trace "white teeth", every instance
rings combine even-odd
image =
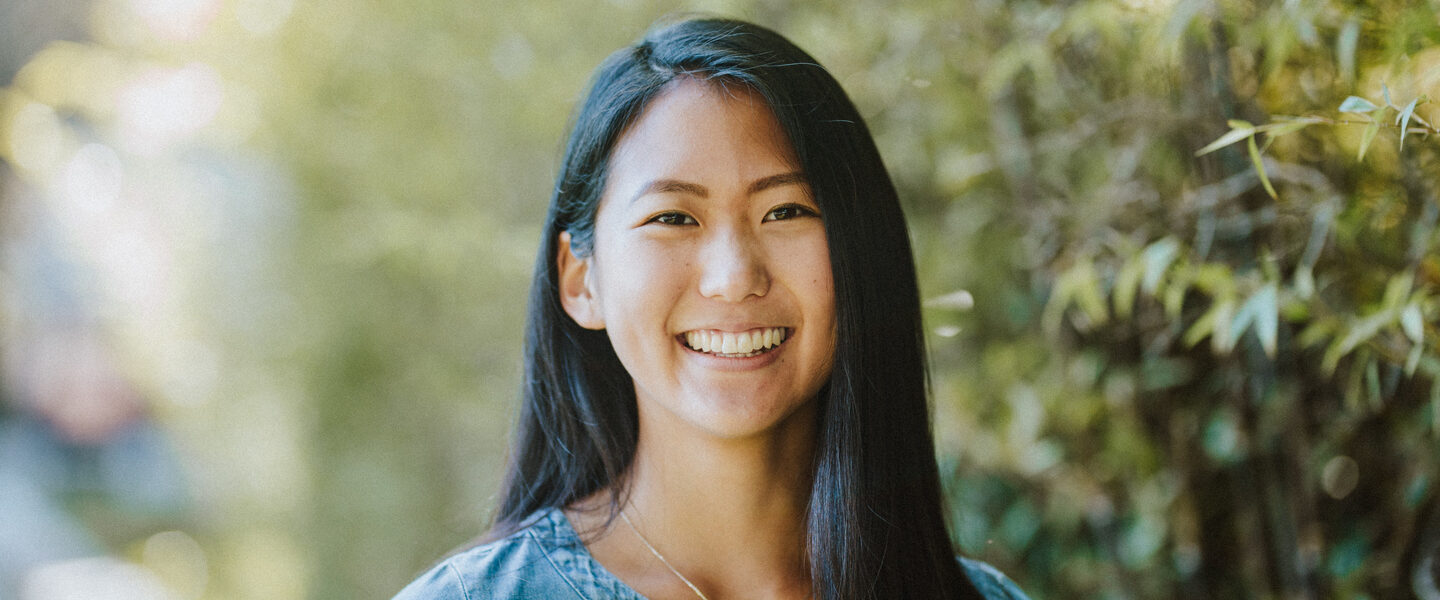
[[[748,355],[777,346],[785,340],[786,332],[785,328],[765,328],[760,330],[744,332],[692,331],[684,333],[684,341],[692,349],[706,353],[726,355]]]
[[[736,335],[735,353],[742,354],[747,354],[758,348],[758,344],[753,343],[753,336],[749,333],[743,332]]]

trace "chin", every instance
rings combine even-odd
[[[718,438],[727,439],[742,439],[773,434],[781,434],[794,429],[799,425],[813,425],[813,400],[796,404],[787,402],[758,400],[752,396],[735,398],[711,397],[695,400],[698,410],[687,416],[692,425]]]

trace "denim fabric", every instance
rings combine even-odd
[[[624,584],[592,558],[562,512],[556,508],[538,512],[529,519],[529,525],[508,537],[452,556],[417,579],[399,593],[393,600],[489,600],[493,599],[646,600]],[[1012,582],[988,564],[961,558],[963,570],[983,595],[989,600],[1027,600],[1027,596]]]

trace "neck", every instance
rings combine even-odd
[[[813,403],[801,409],[765,434],[742,438],[721,438],[704,435],[642,413],[636,455],[628,475],[626,503],[622,508],[639,532],[675,569],[712,599],[731,597],[805,598],[809,593],[808,565],[805,553],[805,520],[813,474],[815,419]],[[595,558],[645,596],[661,598],[695,598],[695,594],[652,554],[629,527],[612,525],[587,543]],[[608,512],[608,494],[603,492],[570,513],[584,532],[603,524]]]

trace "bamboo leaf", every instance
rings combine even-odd
[[[1381,124],[1379,121],[1372,121],[1363,133],[1359,149],[1357,161],[1363,161],[1365,154],[1379,131]]]
[[[1295,344],[1300,347],[1308,349],[1333,336],[1337,321],[1332,318],[1325,318],[1311,322],[1311,324],[1305,327],[1295,339]]]
[[[1237,338],[1232,334],[1231,329],[1228,325],[1233,322],[1236,305],[1235,298],[1227,296],[1217,301],[1214,309],[1215,315],[1212,336],[1212,350],[1218,354],[1227,354],[1233,350]]]
[[[1413,377],[1419,365],[1425,346],[1421,343],[1414,343],[1404,366],[1404,372],[1407,377]]]
[[[1403,331],[1406,335],[1414,344],[1418,346],[1422,345],[1424,340],[1423,321],[1423,316],[1418,302],[1411,302],[1402,311],[1400,319]]]
[[[1273,359],[1276,355],[1278,332],[1278,316],[1277,287],[1273,282],[1267,284],[1248,299],[1241,309],[1232,328],[1232,334],[1236,338],[1243,334],[1245,327],[1252,324],[1266,355]]]
[[[1209,292],[1212,296],[1233,295],[1235,288],[1235,278],[1228,265],[1221,263],[1204,263],[1194,270],[1194,280],[1197,286]]]
[[[1418,96],[1410,102],[1400,114],[1397,119],[1400,125],[1400,138],[1399,145],[1402,150],[1404,141],[1407,132],[1408,124],[1419,100]]]
[[[1328,349],[1322,361],[1322,369],[1327,375],[1332,374],[1338,365],[1339,360],[1356,349],[1360,344],[1372,338],[1377,334],[1387,325],[1393,322],[1395,315],[1390,311],[1381,311],[1361,319],[1348,329],[1343,337],[1336,339]]]
[[[1313,269],[1309,264],[1302,264],[1296,268],[1293,285],[1297,294],[1301,299],[1308,300],[1313,296],[1315,283]]]
[[[1116,316],[1121,319],[1128,319],[1132,313],[1141,278],[1145,270],[1144,254],[1140,253],[1131,257],[1122,268],[1116,279],[1113,295],[1113,302]]]
[[[1255,133],[1255,127],[1243,127],[1233,129],[1220,137],[1195,153],[1195,156],[1202,156],[1251,136]]]
[[[1105,302],[1100,279],[1092,263],[1086,262],[1082,271],[1083,275],[1078,283],[1075,292],[1076,303],[1089,319],[1092,326],[1107,323],[1109,316],[1109,310]]]
[[[1336,54],[1338,59],[1340,72],[1346,82],[1353,82],[1355,78],[1356,53],[1360,31],[1360,25],[1358,20],[1352,16],[1343,25],[1337,37],[1336,46]]]
[[[1272,140],[1276,137],[1288,134],[1293,133],[1311,125],[1323,122],[1321,119],[1310,117],[1295,119],[1261,126],[1256,128],[1256,130],[1265,132]]]
[[[1261,156],[1257,147],[1253,136],[1248,139],[1248,152],[1252,162],[1256,169],[1257,174],[1265,190],[1272,199],[1278,200],[1278,196],[1267,175]]]
[[[1167,318],[1174,320],[1178,320],[1181,315],[1186,294],[1193,281],[1191,277],[1186,276],[1179,278],[1166,286],[1164,294],[1164,307]]]
[[[1349,96],[1343,101],[1338,110],[1341,112],[1362,113],[1368,113],[1376,110],[1380,108],[1365,98],[1356,96]]]
[[[1059,275],[1056,279],[1052,289],[1051,296],[1043,310],[1041,321],[1043,329],[1052,335],[1058,333],[1063,320],[1064,313],[1073,300],[1076,287],[1075,270],[1070,270]]]
[[[1388,280],[1381,303],[1382,309],[1388,311],[1398,311],[1403,303],[1413,289],[1414,275],[1408,272],[1395,274]]]
[[[1210,311],[1208,311],[1201,317],[1187,330],[1182,339],[1186,347],[1193,347],[1207,336],[1210,335],[1215,328],[1216,320],[1216,310],[1214,306]]]
[[[1145,249],[1143,254],[1145,265],[1144,275],[1141,285],[1145,292],[1152,295],[1156,294],[1163,276],[1179,255],[1180,245],[1178,240],[1173,237],[1167,237],[1153,243]]]
[[[1394,106],[1389,89],[1387,84],[1382,83],[1382,95],[1386,106]]]

